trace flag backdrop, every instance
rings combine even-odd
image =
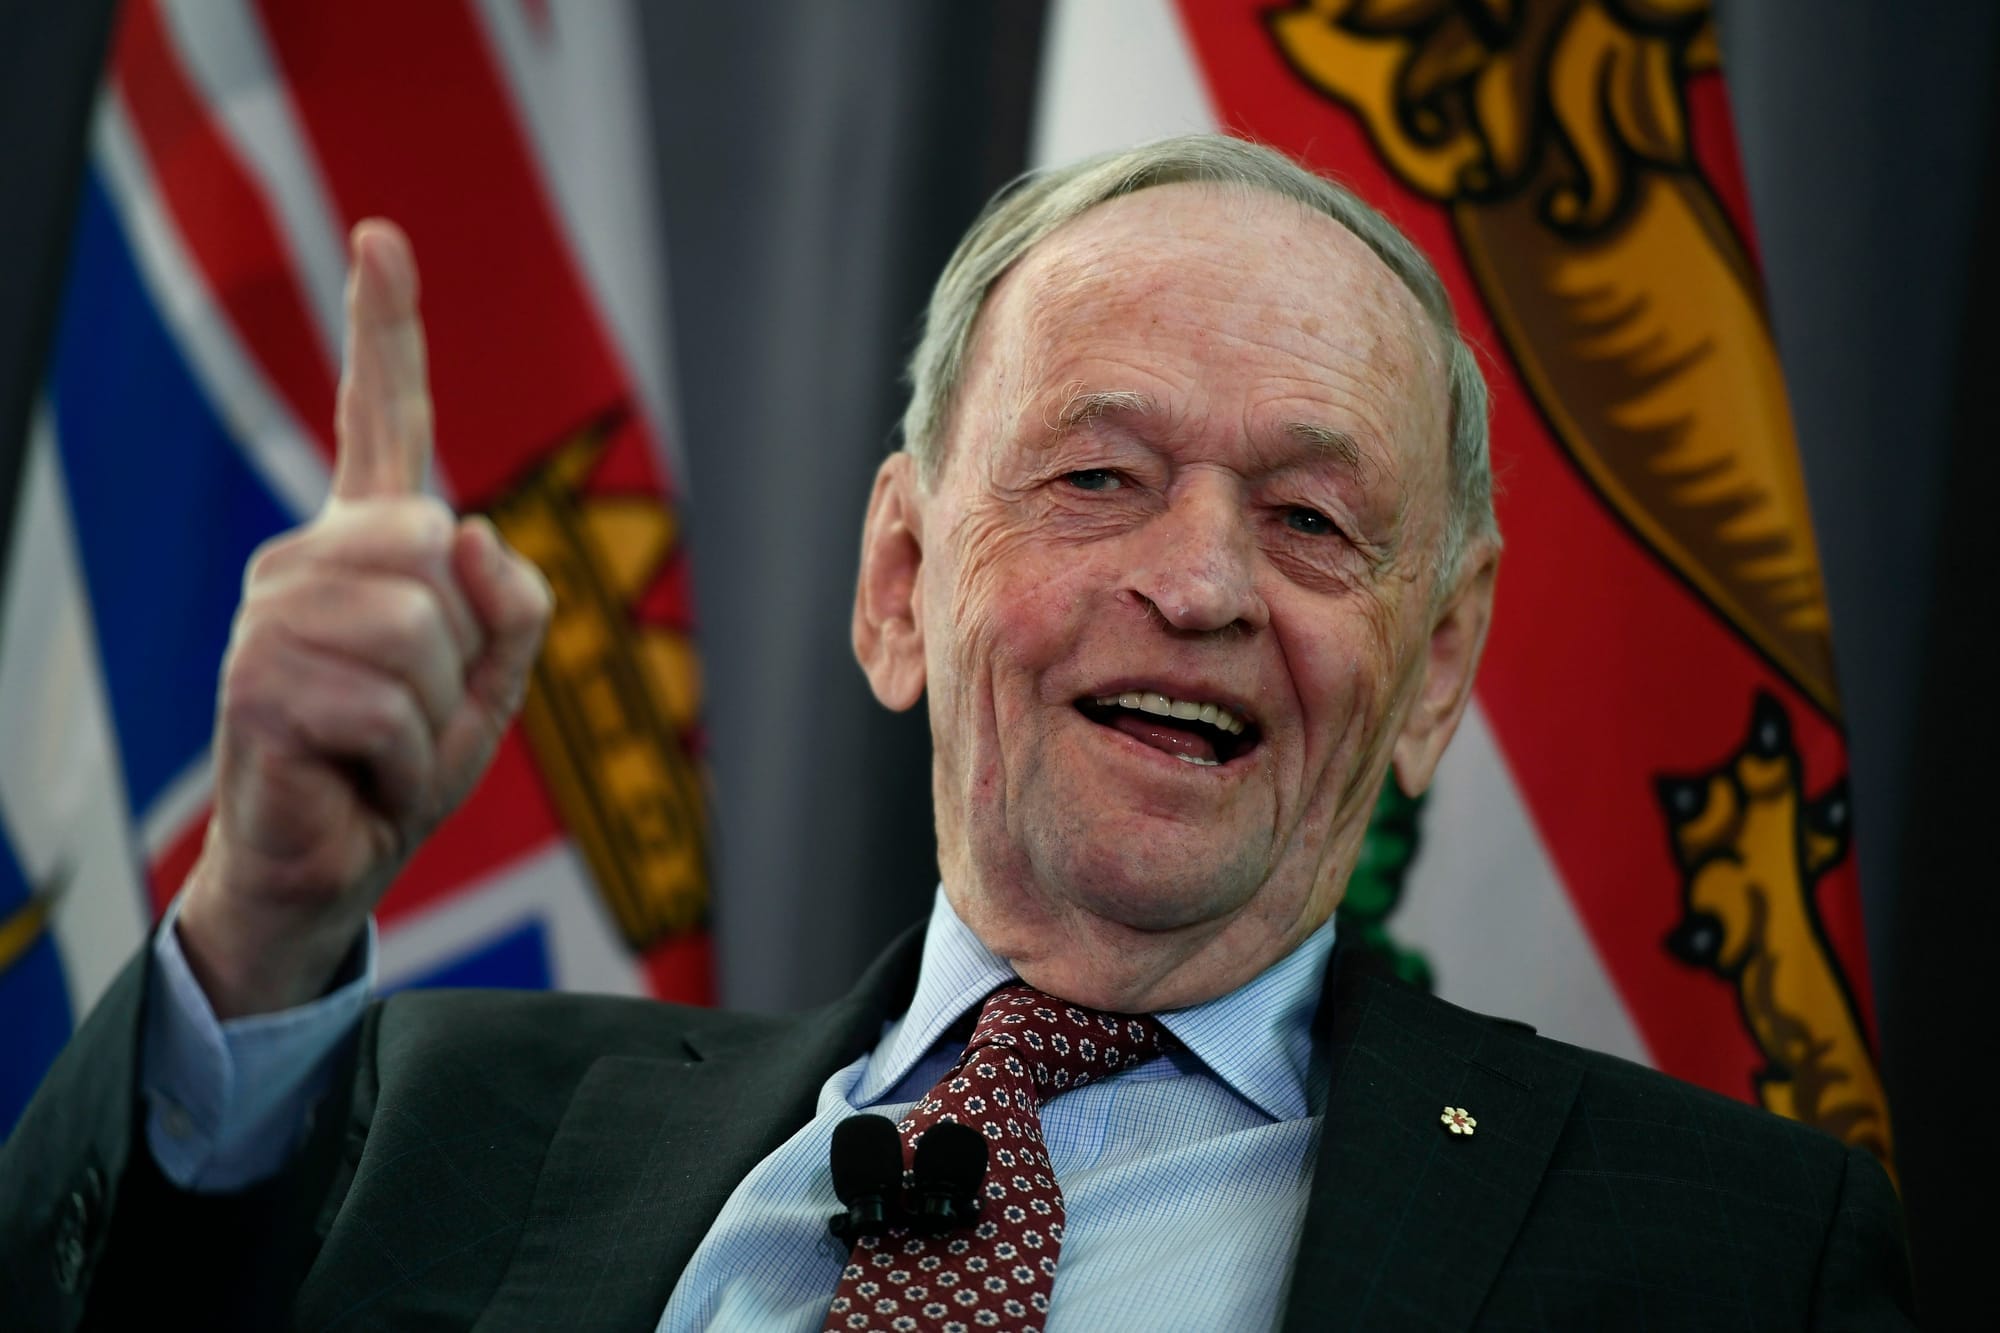
[[[484,512],[551,577],[558,607],[523,717],[473,798],[419,853],[381,906],[384,984],[555,985],[706,1001],[711,997],[698,679],[675,454],[661,446],[666,359],[636,51],[627,7],[582,0],[352,0],[308,7],[275,0],[128,0],[101,85],[59,327],[27,443],[0,602],[0,1091],[0,1133],[10,1126],[66,1036],[175,892],[198,850],[209,803],[212,700],[244,562],[258,542],[313,515],[328,492],[347,227],[376,213],[402,223],[419,255],[437,413],[436,489],[463,512]]]
[[[1504,538],[1496,619],[1472,708],[1425,802],[1386,798],[1341,927],[1459,1003],[1529,1019],[1553,1035],[1612,1051],[1824,1128],[1889,1160],[1891,1133],[1876,1062],[1828,619],[1787,402],[1767,321],[1708,4],[1701,0],[1618,6],[1599,0],[1530,0],[1509,6],[1422,0],[1070,0],[1055,10],[1035,151],[1045,163],[1182,130],[1225,128],[1281,148],[1344,181],[1400,224],[1437,263],[1494,388],[1493,446]]]

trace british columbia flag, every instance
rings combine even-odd
[[[558,589],[558,608],[523,716],[468,805],[421,850],[379,909],[384,984],[561,987],[711,999],[697,668],[676,454],[664,443],[666,350],[630,10],[581,0],[352,0],[308,7],[275,0],[128,0],[100,86],[58,333],[28,443],[0,609],[0,1132],[10,1127],[69,1032],[170,903],[201,845],[211,793],[210,736],[216,682],[246,559],[260,542],[313,516],[329,490],[346,231],[363,216],[393,217],[411,235],[421,264],[438,426],[433,488],[462,512],[486,512]]]

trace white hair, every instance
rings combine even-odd
[[[1152,187],[1180,183],[1204,183],[1260,191],[1288,199],[1332,218],[1364,242],[1405,285],[1429,319],[1445,352],[1448,389],[1448,503],[1438,561],[1437,591],[1449,586],[1471,541],[1498,541],[1488,437],[1488,391],[1473,352],[1460,333],[1445,287],[1429,260],[1384,217],[1350,191],[1269,148],[1221,135],[1186,135],[1084,159],[1066,166],[1022,176],[994,197],[963,238],[934,287],[921,337],[907,368],[912,391],[902,424],[903,440],[926,484],[934,480],[943,461],[944,439],[978,315],[992,288],[1032,247],[1061,226],[1102,203]]]

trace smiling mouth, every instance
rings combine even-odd
[[[1127,692],[1077,700],[1076,709],[1092,722],[1117,731],[1193,766],[1218,768],[1252,752],[1262,737],[1254,723],[1214,704],[1180,700],[1155,692]]]

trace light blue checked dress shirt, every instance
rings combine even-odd
[[[1309,1193],[1328,1081],[1315,1056],[1310,1030],[1334,933],[1330,920],[1281,962],[1229,996],[1158,1017],[1186,1049],[1046,1101],[1042,1129],[1069,1214],[1045,1327],[1051,1333],[1103,1330],[1249,1330],[1274,1328],[1280,1317]],[[963,1041],[941,1040],[956,1021],[1016,975],[959,921],[940,890],[935,901],[913,1004],[870,1053],[833,1075],[822,1088],[816,1117],[750,1173],[730,1198],[685,1271],[659,1325],[660,1333],[745,1329],[818,1333],[849,1252],[825,1230],[838,1206],[827,1167],[832,1129],[843,1119],[864,1109],[898,1118],[958,1061]]]
[[[1334,928],[1330,921],[1278,963],[1237,991],[1206,1004],[1158,1015],[1185,1049],[1049,1100],[1042,1110],[1044,1136],[1067,1204],[1068,1224],[1051,1297],[1048,1333],[1094,1330],[1250,1330],[1277,1326],[1311,1185],[1329,1079],[1310,1035]],[[958,1060],[964,1039],[946,1035],[992,991],[1016,976],[960,922],[940,891],[936,897],[914,1000],[872,1051],[826,1080],[814,1119],[758,1165],[732,1194],[672,1293],[658,1333],[745,1329],[818,1333],[849,1250],[827,1234],[827,1219],[838,1207],[826,1163],[834,1125],[864,1109],[898,1118]],[[234,1188],[259,1167],[276,1164],[297,1140],[327,1048],[321,1040],[343,1010],[358,1018],[374,968],[372,934],[365,976],[320,1001],[290,1047],[259,1019],[243,1052],[261,1076],[247,1081],[232,1057],[243,1035],[237,1024],[216,1024],[187,971],[168,923],[156,940],[155,1023],[172,1033],[149,1032],[141,1083],[154,1103],[148,1131],[164,1172],[187,1187]],[[267,1072],[280,1067],[295,1079],[296,1096],[273,1100]],[[163,1102],[191,1122],[164,1133]],[[175,1067],[175,1046],[202,1052],[195,1064]],[[259,1090],[254,1107],[234,1107],[248,1086]]]

